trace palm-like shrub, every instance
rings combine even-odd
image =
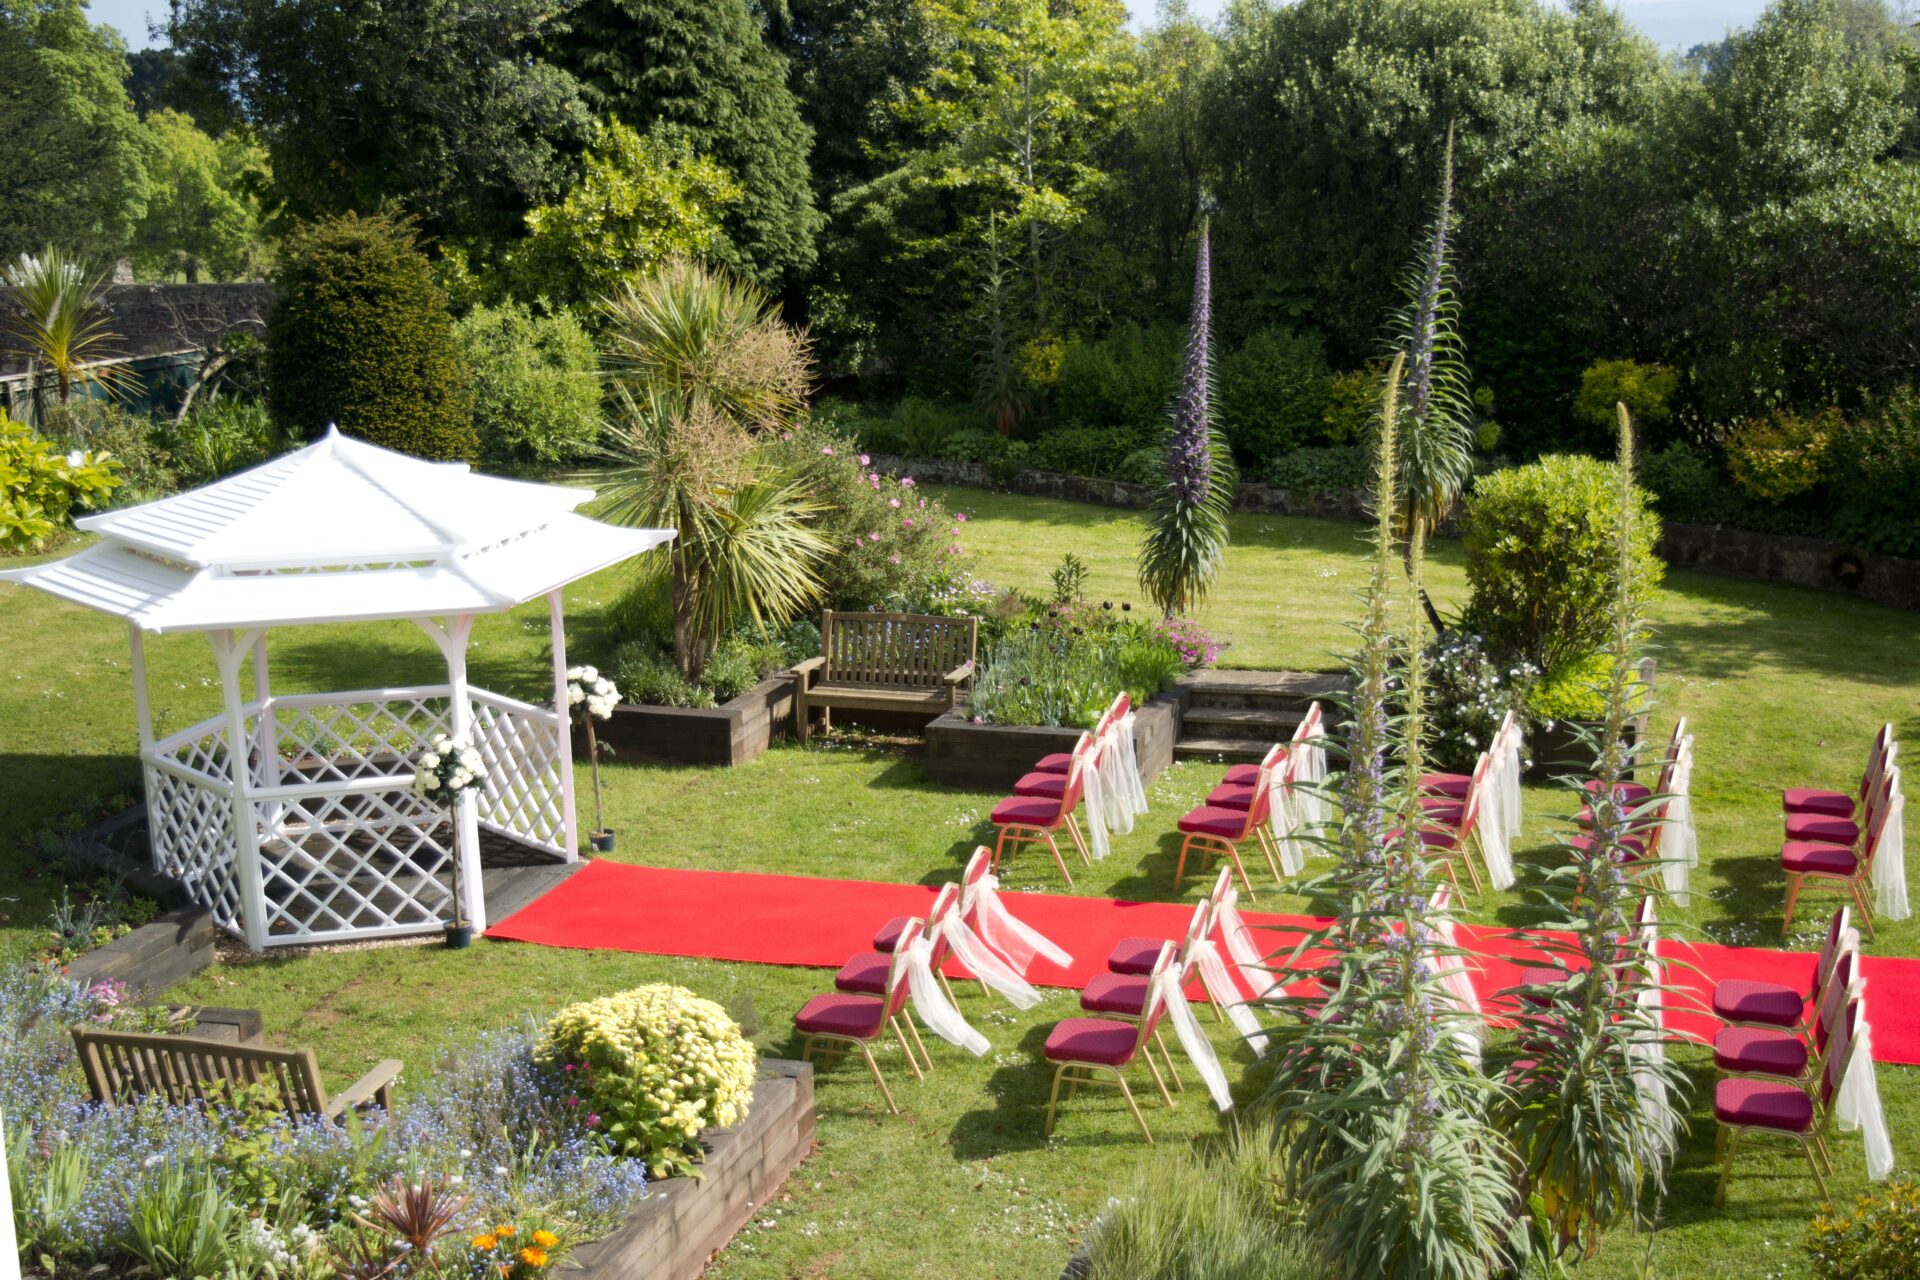
[[[1434,970],[1450,953],[1433,941],[1429,901],[1439,867],[1424,856],[1417,780],[1424,767],[1425,699],[1424,618],[1418,600],[1425,559],[1417,527],[1405,550],[1409,584],[1396,592],[1400,552],[1394,520],[1402,356],[1389,372],[1378,433],[1376,482],[1381,499],[1354,679],[1345,771],[1335,780],[1344,804],[1340,825],[1330,838],[1338,857],[1336,869],[1313,887],[1338,903],[1336,920],[1301,945],[1327,950],[1318,976],[1328,996],[1275,1036],[1278,1062],[1268,1096],[1287,1139],[1289,1185],[1334,1273],[1354,1277],[1485,1277],[1512,1259],[1514,1152],[1488,1116],[1497,1088],[1462,1052],[1463,1038],[1477,1034],[1476,1018],[1446,999]],[[1395,667],[1404,673],[1404,713],[1390,717]],[[1395,638],[1395,604],[1404,606],[1404,640]]]
[[[1149,527],[1140,556],[1139,579],[1143,589],[1168,617],[1188,611],[1210,588],[1223,562],[1228,539],[1226,518],[1236,482],[1224,438],[1213,428],[1211,408],[1213,374],[1210,351],[1210,233],[1203,222],[1196,256],[1195,277],[1185,368],[1168,435],[1165,487],[1149,514]]]
[[[1526,936],[1567,974],[1565,981],[1529,990],[1516,1006],[1520,1061],[1513,1065],[1506,1123],[1525,1161],[1529,1190],[1552,1232],[1551,1248],[1597,1248],[1602,1232],[1635,1214],[1647,1189],[1663,1190],[1680,1118],[1670,1100],[1684,1080],[1659,1051],[1663,1030],[1640,996],[1660,980],[1657,962],[1632,922],[1643,894],[1664,894],[1657,872],[1629,873],[1628,838],[1648,839],[1655,817],[1640,818],[1614,796],[1614,787],[1631,776],[1634,752],[1625,739],[1628,719],[1640,709],[1634,659],[1644,630],[1633,486],[1633,445],[1630,420],[1623,404],[1619,414],[1618,500],[1613,513],[1615,569],[1611,599],[1589,601],[1611,619],[1606,718],[1596,745],[1595,777],[1604,785],[1591,797],[1571,782],[1580,801],[1591,801],[1590,840],[1577,846],[1568,838],[1569,862],[1551,873],[1538,894],[1550,911],[1544,923]]]
[[[96,386],[116,397],[132,389],[133,375],[125,365],[107,362],[120,338],[111,329],[104,302],[110,277],[56,248],[50,246],[38,254],[23,254],[0,273],[0,294],[13,313],[6,325],[10,336],[31,362],[30,374],[51,377],[58,403],[66,405],[76,387]]]

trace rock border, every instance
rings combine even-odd
[[[762,1059],[748,1117],[734,1128],[709,1130],[701,1139],[707,1151],[699,1179],[681,1176],[649,1184],[647,1194],[614,1234],[576,1248],[568,1259],[568,1274],[587,1280],[697,1280],[711,1260],[775,1193],[815,1146],[813,1069],[810,1064],[784,1059]]]
[[[964,709],[943,714],[926,727],[926,774],[931,782],[973,790],[1007,790],[1044,755],[1071,750],[1081,730],[1065,727],[974,724]],[[1135,719],[1134,744],[1143,784],[1150,785],[1172,762],[1174,745],[1180,736],[1182,716],[1191,694],[1186,683],[1177,683],[1173,689],[1159,693],[1138,708]]]

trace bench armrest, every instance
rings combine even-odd
[[[964,683],[972,679],[975,673],[975,664],[972,660],[942,676],[942,683],[946,685],[954,685]]]
[[[794,675],[803,679],[822,668],[825,664],[826,660],[824,656],[815,655],[804,659],[789,668]]]
[[[390,1116],[393,1109],[392,1085],[401,1073],[403,1064],[400,1060],[388,1059],[380,1062],[351,1086],[330,1100],[329,1113],[336,1118],[350,1109],[358,1109],[376,1101]]]

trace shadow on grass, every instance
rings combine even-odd
[[[1690,606],[1705,606],[1712,616],[1689,620],[1672,618],[1657,604],[1654,610],[1654,645],[1662,665],[1692,678],[1729,679],[1751,675],[1758,660],[1800,672],[1875,686],[1903,686],[1910,682],[1911,614],[1847,596],[1682,572],[1669,576],[1666,591],[1686,597]]]
[[[338,691],[446,684],[446,664],[425,634],[408,622],[354,628],[351,635],[333,635],[289,629],[275,631],[271,658],[272,676],[276,689]],[[482,641],[468,648],[468,677],[471,685],[537,703],[551,698],[552,675],[544,636],[534,651],[509,652],[506,643]]]

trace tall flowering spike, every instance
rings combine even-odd
[[[1197,249],[1188,341],[1182,384],[1175,408],[1167,462],[1168,481],[1178,500],[1197,506],[1206,499],[1212,478],[1213,463],[1210,402],[1210,227],[1203,221]]]
[[[1451,287],[1450,245],[1452,229],[1451,205],[1453,189],[1453,128],[1449,126],[1439,197],[1414,300],[1406,384],[1406,409],[1414,421],[1424,423],[1433,409],[1436,348],[1442,343],[1440,310]]]

